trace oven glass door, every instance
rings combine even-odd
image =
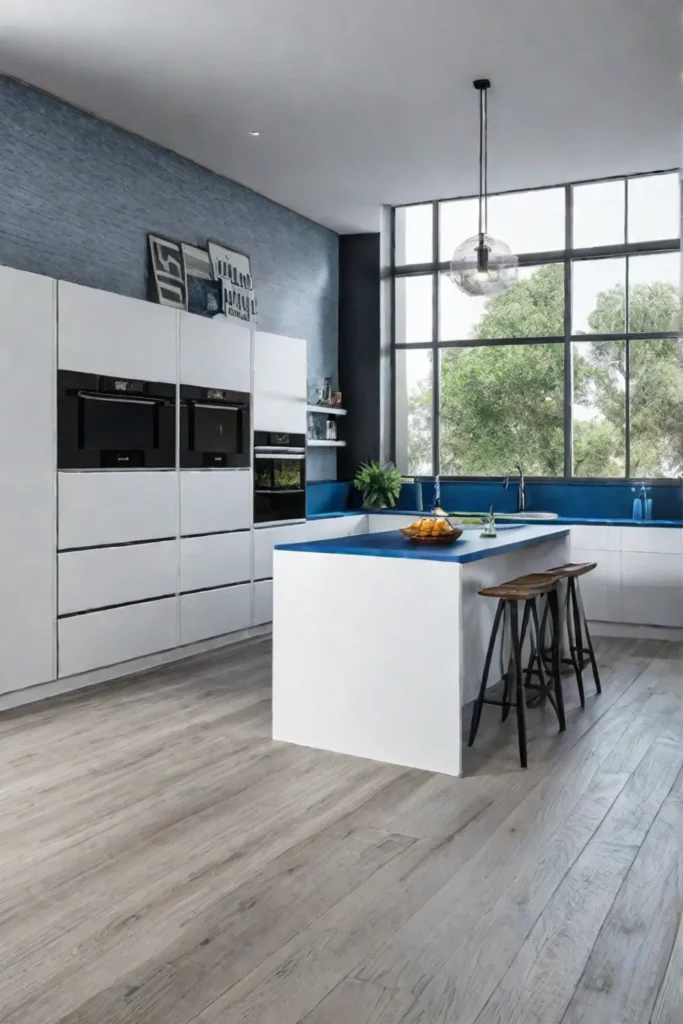
[[[258,523],[305,519],[306,502],[305,457],[301,455],[265,456],[256,454],[254,466],[254,520]]]

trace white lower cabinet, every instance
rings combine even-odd
[[[626,551],[621,552],[621,621],[625,623],[671,627],[683,627],[683,556]]]
[[[273,614],[273,584],[272,580],[265,580],[254,583],[253,592],[254,602],[253,621],[253,626],[263,625],[272,622]]]
[[[252,616],[251,611],[252,584],[244,584],[180,596],[181,643],[184,645],[250,628]]]
[[[308,538],[307,532],[309,524],[304,523],[291,525],[258,529],[254,530],[253,536],[254,552],[254,580],[273,578],[273,550],[275,546],[281,544],[305,542]]]
[[[174,597],[77,615],[60,620],[58,624],[58,657],[60,678],[111,665],[173,648],[179,645],[178,624],[178,599]]]
[[[180,588],[181,592],[251,581],[251,535],[249,530],[236,533],[218,534],[180,539]]]
[[[177,535],[178,484],[176,472],[171,471],[128,471],[77,472],[59,472],[58,477],[58,549],[93,547],[173,537]]]
[[[396,531],[409,526],[416,521],[417,516],[413,514],[409,515],[395,514],[367,514],[368,523],[367,532],[372,533]]]
[[[58,554],[58,616],[67,614],[176,594],[177,586],[177,542],[173,540],[153,543],[65,552]]]
[[[182,535],[225,532],[250,528],[252,511],[252,475],[248,470],[180,470],[180,531]]]
[[[367,534],[367,517],[364,513],[357,515],[341,516],[311,520],[307,524],[307,540],[312,541],[334,539],[349,536]]]
[[[619,551],[605,551],[583,550],[572,545],[570,559],[574,562],[597,562],[597,569],[579,578],[579,582],[586,615],[589,620],[608,622],[621,622],[621,557]]]

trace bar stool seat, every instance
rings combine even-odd
[[[585,695],[583,681],[583,671],[590,661],[597,693],[601,693],[601,682],[580,588],[579,578],[597,569],[597,562],[584,562],[582,563],[569,563],[549,569],[547,573],[560,581],[567,580],[567,595],[565,605],[565,612],[570,654],[568,661],[572,665],[576,677],[581,706],[585,709]],[[545,628],[542,622],[541,633],[544,636]]]
[[[527,690],[535,690],[541,699],[548,698],[557,714],[561,732],[566,727],[565,722],[559,663],[559,604],[557,594],[558,580],[550,574],[536,573],[520,577],[502,584],[485,588],[479,592],[480,596],[497,599],[498,603],[487,650],[479,693],[474,705],[468,746],[473,745],[479,726],[483,704],[490,704],[503,708],[503,722],[508,717],[513,693],[517,717],[520,763],[524,769],[527,765],[526,717]],[[511,640],[511,664],[503,675],[504,685],[503,699],[498,701],[485,696],[492,658],[501,622],[509,621]],[[542,653],[537,599],[546,595],[553,619],[553,666],[550,681],[546,682]],[[526,683],[522,667],[522,652],[527,632],[532,630],[532,660],[526,671]],[[525,603],[520,629],[518,602]],[[538,685],[531,682],[532,672],[538,673]]]

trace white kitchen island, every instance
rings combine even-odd
[[[569,527],[544,525],[503,527],[495,539],[482,539],[479,530],[467,530],[452,546],[419,545],[394,532],[280,546],[274,552],[273,685],[273,739],[457,776],[461,774],[461,708],[476,696],[497,602],[477,595],[482,588],[569,561]]]

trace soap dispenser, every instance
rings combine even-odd
[[[648,496],[652,488],[644,486],[641,489],[641,497],[643,508],[643,519],[650,522],[652,519],[652,507],[653,503],[651,498]]]

